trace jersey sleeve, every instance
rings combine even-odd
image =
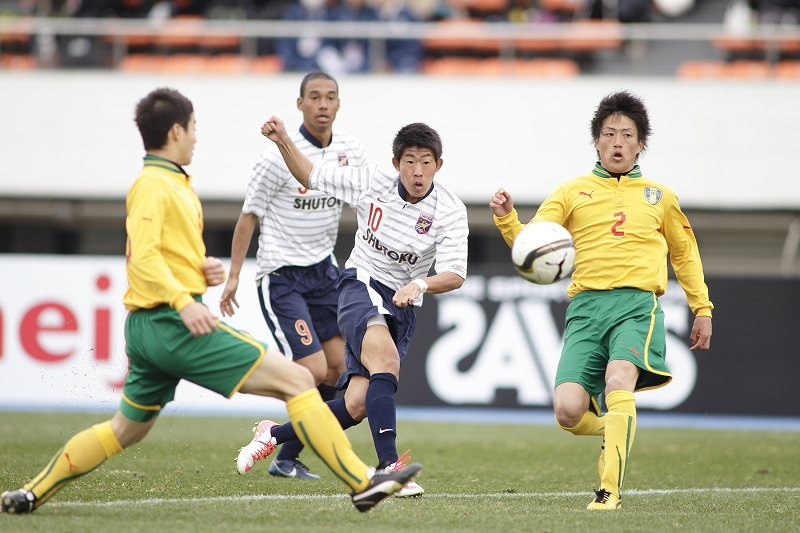
[[[668,208],[666,210],[662,231],[666,240],[670,256],[670,262],[680,285],[684,289],[689,307],[696,316],[711,316],[713,305],[709,299],[708,289],[704,281],[704,275],[699,250],[694,233],[687,218],[680,208],[675,194],[670,192]]]
[[[313,165],[309,180],[309,187],[344,201],[351,205],[357,204],[360,198],[368,189],[373,175],[376,171],[377,166],[339,166],[333,162],[318,160]]]
[[[468,239],[468,224],[466,208],[463,207],[449,214],[443,222],[444,228],[437,234],[435,262],[435,271],[439,274],[445,272],[452,272],[465,279],[467,274]]]

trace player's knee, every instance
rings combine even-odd
[[[578,405],[574,402],[566,402],[556,400],[554,403],[554,414],[557,422],[561,428],[569,431],[569,429],[574,428],[581,420],[587,408]]]
[[[311,388],[316,388],[317,384],[314,376],[310,370],[300,365],[291,364],[292,370],[290,374],[287,378],[288,382],[295,387],[295,395]]]

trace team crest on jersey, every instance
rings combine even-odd
[[[644,188],[644,195],[646,199],[651,205],[655,205],[661,200],[663,193],[661,189],[654,187],[648,187],[650,186]]]
[[[340,168],[342,166],[348,166],[348,158],[346,153],[342,152],[341,152],[337,154],[337,157]]]
[[[423,213],[419,217],[415,225],[415,230],[420,234],[427,234],[432,225],[433,217]]]

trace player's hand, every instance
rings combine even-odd
[[[238,276],[230,276],[225,286],[220,299],[220,310],[222,315],[225,316],[232,317],[235,313],[235,308],[240,307],[236,298],[236,294],[238,287]]]
[[[262,125],[261,130],[262,135],[276,143],[287,137],[285,126],[282,120],[275,116],[273,116]]]
[[[514,207],[511,195],[502,188],[499,188],[494,194],[489,205],[496,217],[502,217],[511,213]]]
[[[218,327],[217,321],[208,308],[204,305],[194,300],[179,312],[181,319],[193,336],[198,337],[217,331]]]
[[[693,344],[690,348],[690,350],[706,350],[710,348],[710,340],[712,333],[712,328],[711,317],[703,316],[699,316],[695,318],[690,335],[690,340]]]
[[[207,283],[210,286],[215,286],[224,282],[226,275],[225,268],[221,260],[215,257],[210,256],[206,258],[206,262],[201,266],[201,270],[203,273]]]
[[[402,308],[413,304],[416,299],[421,293],[420,286],[414,283],[410,283],[395,292],[393,299],[393,303],[397,306]]]

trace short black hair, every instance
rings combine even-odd
[[[175,89],[167,88],[157,88],[151,92],[137,103],[135,111],[135,121],[141,135],[145,150],[159,149],[164,147],[167,141],[168,132],[173,125],[178,124],[184,128],[188,129],[189,121],[193,113],[193,106],[191,101]]]
[[[397,133],[393,141],[393,155],[395,159],[399,160],[406,149],[414,147],[421,148],[426,148],[431,150],[436,160],[440,159],[443,150],[440,136],[434,129],[423,123],[412,123],[401,128]]]
[[[303,79],[300,86],[300,96],[301,98],[305,96],[305,90],[308,83],[314,80],[319,79],[326,79],[334,82],[338,95],[338,83],[332,76],[320,71],[317,71],[306,74]]]
[[[604,120],[610,116],[621,115],[628,117],[636,124],[638,141],[643,141],[642,151],[646,150],[648,140],[652,132],[647,109],[642,98],[626,90],[622,90],[607,95],[601,100],[596,109],[590,125],[593,143],[599,139]]]

